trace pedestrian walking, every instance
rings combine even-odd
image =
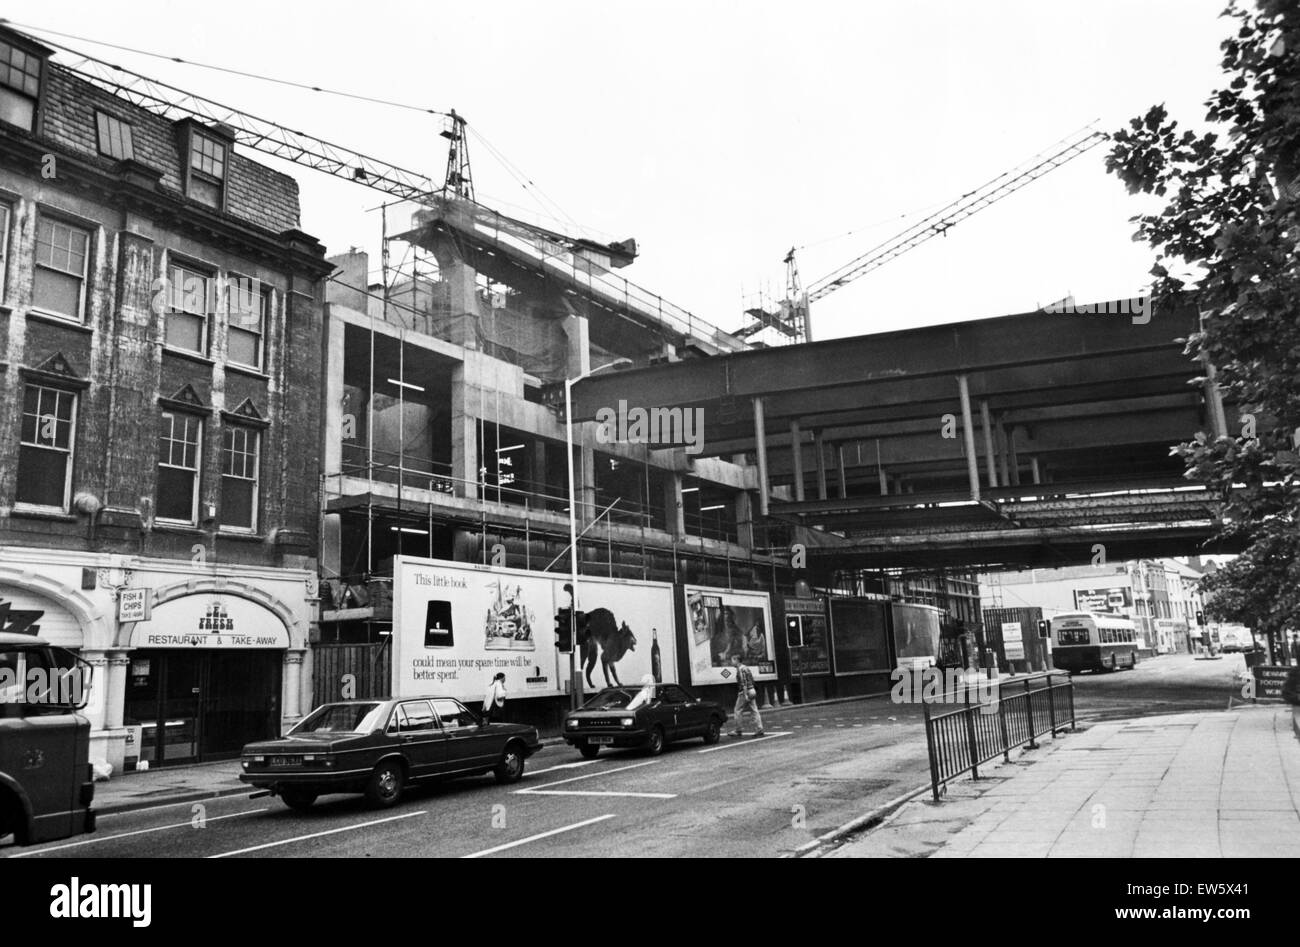
[[[494,718],[498,720],[502,719],[506,698],[505,672],[497,672],[489,684],[485,694],[482,709],[483,723],[491,723]]]
[[[736,720],[736,729],[730,734],[734,737],[743,737],[744,716],[748,714],[752,716],[755,737],[760,737],[765,735],[760,714],[756,702],[758,696],[752,671],[743,662],[742,657],[738,654],[732,654],[731,664],[735,668],[738,690],[734,713]]]

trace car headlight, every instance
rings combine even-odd
[[[579,724],[578,720],[574,719],[569,719],[566,723],[566,727],[569,729],[576,729]]]
[[[635,721],[634,717],[624,717],[619,721],[623,727],[630,727],[634,725]]]
[[[252,761],[256,763],[262,763],[266,762],[266,756],[259,755],[252,757]]]

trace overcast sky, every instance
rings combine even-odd
[[[1096,118],[1107,131],[1161,101],[1179,118],[1199,123],[1208,93],[1218,85],[1223,0],[1054,0],[1050,2],[664,2],[245,2],[182,6],[169,0],[124,3],[8,0],[11,21],[305,83],[458,112],[571,217],[604,239],[637,238],[642,257],[624,274],[720,327],[741,325],[742,291],[783,290],[785,251],[796,244],[805,284],[846,262],[933,210]],[[813,307],[814,334],[824,338],[1021,312],[1072,293],[1081,301],[1133,295],[1146,283],[1152,255],[1130,239],[1138,204],[1104,168],[1104,145]],[[446,161],[439,119],[62,40],[182,87],[440,178]],[[291,169],[302,185],[303,227],[336,252],[355,244],[377,250],[382,194],[305,169]],[[470,143],[480,201],[541,210],[498,161]]]

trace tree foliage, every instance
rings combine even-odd
[[[1188,339],[1188,353],[1213,364],[1221,390],[1238,407],[1241,428],[1216,437],[1204,432],[1173,449],[1186,463],[1186,477],[1204,483],[1219,502],[1222,536],[1245,544],[1245,552],[1201,584],[1213,597],[1208,608],[1218,618],[1243,622],[1270,634],[1300,625],[1300,272],[1297,268],[1300,227],[1300,10],[1294,0],[1261,0],[1252,6],[1235,1],[1222,14],[1235,31],[1221,45],[1226,85],[1207,99],[1207,131],[1182,130],[1160,104],[1115,133],[1106,166],[1134,193],[1161,198],[1162,210],[1136,217],[1136,237],[1155,249],[1153,301],[1190,300],[1203,315],[1200,330]]]

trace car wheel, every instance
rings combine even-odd
[[[493,771],[496,781],[503,784],[511,783],[519,781],[523,775],[525,764],[523,754],[518,743],[511,743],[506,746],[501,760]]]
[[[291,790],[280,793],[281,799],[288,807],[297,811],[305,811],[309,810],[317,799],[317,794],[298,790]]]
[[[578,744],[578,749],[582,757],[586,759],[595,759],[600,752],[600,746],[584,741]]]
[[[706,727],[703,740],[706,745],[711,745],[719,742],[721,734],[721,722],[718,718],[714,717],[709,720]]]
[[[657,756],[663,752],[665,744],[665,739],[662,727],[656,725],[650,732],[646,748],[648,755]]]
[[[395,761],[386,761],[378,765],[373,773],[365,793],[367,800],[374,805],[385,807],[391,807],[399,801],[404,790],[405,774],[402,765]]]

